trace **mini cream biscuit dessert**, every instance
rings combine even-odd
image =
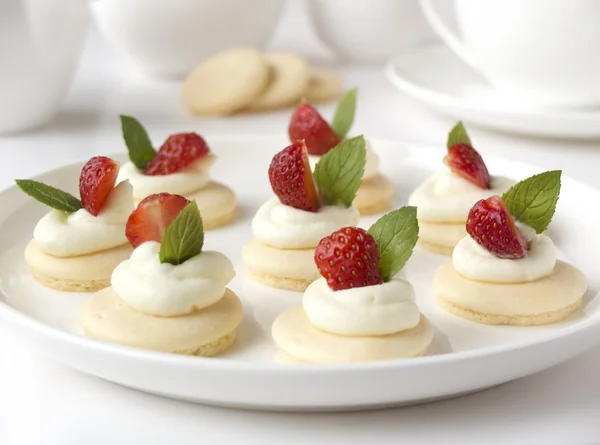
[[[469,137],[460,121],[451,131],[448,138],[448,153],[444,159],[448,168],[435,173],[414,191],[409,198],[409,205],[418,207],[418,214],[420,230],[419,246],[435,253],[450,255],[454,247],[465,235],[465,223],[468,212],[474,202],[494,194],[501,194],[514,184],[514,180],[500,176],[490,176],[483,160],[479,154],[472,146]]]
[[[179,194],[196,201],[203,217],[204,229],[207,230],[227,224],[233,217],[237,202],[236,196],[230,188],[210,179],[210,170],[217,158],[211,153],[208,146],[202,137],[195,133],[183,133],[171,135],[156,153],[146,132],[138,121],[128,116],[121,116],[123,135],[129,154],[130,161],[121,168],[119,178],[129,180],[133,187],[133,194],[136,204],[151,194],[166,193]]]
[[[114,160],[104,157],[94,157],[85,164],[82,170],[79,183],[80,199],[66,192],[33,180],[16,180],[17,185],[27,194],[42,203],[52,208],[37,224],[34,230],[33,239],[25,249],[25,260],[33,277],[44,286],[67,292],[87,292],[96,291],[109,285],[110,276],[114,268],[132,253],[125,235],[125,225],[130,214],[134,207],[132,196],[132,186],[125,180],[115,187],[119,166]]]
[[[314,107],[307,103],[300,105],[292,115],[288,130],[290,141],[305,139],[309,155],[309,160],[313,169],[321,157],[344,140],[353,123],[355,110],[357,89],[355,88],[346,93],[339,103],[332,122],[330,126],[323,118]],[[379,172],[379,158],[366,140],[366,163],[361,185],[356,195],[354,205],[361,215],[370,215],[390,209],[394,193],[392,183]]]
[[[315,252],[314,260],[322,276],[308,287],[304,293],[301,307],[293,307],[278,315],[272,327],[272,336],[284,360],[289,362],[330,363],[360,362],[414,357],[424,355],[433,339],[433,330],[429,322],[420,312],[415,302],[415,292],[410,282],[395,276],[410,257],[418,237],[418,226],[415,207],[403,207],[384,216],[367,231],[359,228],[347,227],[335,232],[321,240]]]
[[[358,212],[352,205],[364,169],[365,157],[364,139],[360,136],[342,142],[319,161],[313,178],[309,164],[305,142],[301,140],[286,148],[274,157],[269,169],[269,176],[272,188],[276,196],[268,201],[259,208],[252,222],[253,237],[243,246],[242,257],[250,275],[254,280],[266,285],[289,290],[302,291],[320,275],[313,261],[314,250],[320,239],[338,228],[356,224],[360,218]]]
[[[134,250],[130,259],[124,261],[115,268],[111,278],[111,286],[93,295],[84,305],[80,319],[81,326],[87,336],[101,340],[151,350],[201,356],[214,356],[224,351],[234,343],[243,312],[241,303],[237,296],[225,286],[236,276],[230,259],[217,251],[202,251],[204,236],[201,219],[196,202],[177,195],[161,194],[144,199],[129,219],[127,233]]]
[[[505,193],[502,198],[495,196],[477,202],[469,213],[466,228],[469,235],[460,240],[453,252],[452,261],[443,265],[435,272],[434,285],[438,303],[444,309],[456,315],[484,324],[501,324],[526,326],[554,323],[566,317],[579,308],[587,288],[586,278],[578,269],[556,258],[555,246],[550,238],[543,233],[549,224],[554,213],[560,189],[560,170],[537,175],[518,183]]]

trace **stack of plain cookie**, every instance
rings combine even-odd
[[[342,94],[342,80],[337,74],[320,68],[310,67],[303,57],[295,54],[280,53],[264,54],[254,49],[233,49],[218,54],[206,60],[195,69],[184,82],[180,96],[182,104],[191,114],[206,116],[219,116],[232,114],[241,111],[266,111],[289,107],[298,104],[303,98],[313,103],[337,99]]]

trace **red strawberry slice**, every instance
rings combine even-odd
[[[298,107],[292,116],[288,130],[290,141],[294,141],[304,139],[308,150],[308,154],[322,156],[341,142],[339,138],[331,127],[310,104],[306,103]]]
[[[202,137],[195,133],[179,133],[171,136],[166,140],[157,153],[147,166],[144,173],[147,175],[167,175],[182,170],[196,160],[208,155],[210,151],[208,146]]]
[[[119,170],[119,164],[108,157],[98,156],[90,159],[84,166],[80,174],[79,185],[80,196],[83,207],[93,216],[97,216],[102,208],[108,197],[114,188],[117,178]]]
[[[490,189],[490,177],[486,166],[481,156],[474,148],[467,144],[463,143],[459,143],[449,148],[448,153],[445,157],[444,161],[454,173],[460,176],[483,189]]]
[[[498,196],[494,196],[478,201],[472,208],[469,213],[466,225],[466,229],[469,235],[479,244],[488,251],[499,258],[510,259],[516,259],[524,257],[527,253],[527,243],[521,235],[502,199]]]
[[[314,259],[320,273],[327,281],[329,287],[335,291],[351,288],[382,284],[383,280],[379,271],[379,257],[376,242],[368,232],[360,228],[352,227],[345,227],[322,239],[316,249]]]
[[[135,248],[147,241],[154,241],[161,242],[165,231],[181,211],[190,201],[179,195],[175,195],[167,193],[150,195],[140,202],[137,207],[129,217],[126,226],[126,236],[132,246]]]
[[[286,148],[274,156],[268,171],[270,181],[273,191],[278,197],[282,204],[306,211],[316,212],[320,206],[319,198],[308,159],[307,150],[304,141],[300,140]]]

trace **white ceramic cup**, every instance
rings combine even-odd
[[[152,77],[184,77],[204,59],[218,52],[232,47],[247,46],[262,48],[267,42],[276,26],[284,5],[284,0],[104,0],[92,1],[92,8],[96,21],[107,40],[142,72]]]
[[[416,0],[309,0],[309,7],[315,29],[320,39],[342,60],[361,63],[384,63],[401,48],[414,45],[429,38],[435,38],[435,35],[427,24]]]
[[[458,56],[485,77],[495,89],[523,103],[557,107],[586,107],[600,104],[600,19],[600,0],[455,0],[454,4],[459,38],[440,17],[436,9],[440,2],[431,0],[420,0],[422,11],[433,29]]]
[[[57,112],[72,80],[84,44],[89,22],[89,12],[87,0],[8,0],[0,3],[0,134],[22,131],[37,127],[49,121]]]

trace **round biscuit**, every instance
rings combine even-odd
[[[228,115],[246,107],[260,96],[266,88],[269,81],[269,71],[268,66],[262,54],[254,49],[233,49],[218,54],[206,60],[190,73],[183,85],[180,96],[183,106],[191,113],[197,115]]]
[[[270,81],[267,87],[261,96],[249,106],[249,111],[271,110],[296,105],[306,95],[309,81],[309,66],[303,57],[294,54],[278,53],[265,55],[265,58],[269,67],[270,73]]]
[[[227,288],[223,297],[216,303],[187,315],[175,317],[152,316],[138,312],[128,306],[119,298],[110,286],[96,293],[84,303],[80,316],[80,324],[85,334],[89,337],[108,342],[145,349],[189,355],[215,356],[231,346],[235,340],[237,329],[242,319],[243,313],[242,303],[234,292]]]
[[[309,73],[308,90],[307,88],[306,98],[308,102],[313,103],[324,102],[337,99],[343,94],[343,85],[341,77],[337,74],[331,71],[315,67],[311,67]]]

